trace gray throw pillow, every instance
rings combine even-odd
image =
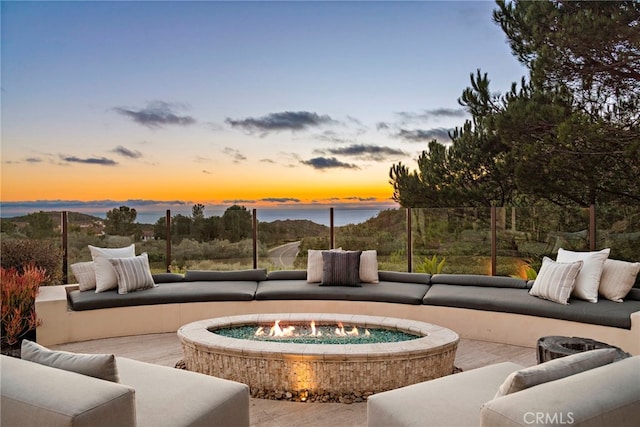
[[[115,355],[111,354],[79,354],[61,351],[50,350],[32,341],[23,340],[21,348],[21,358],[24,360],[59,369],[74,372],[104,380],[115,382],[119,382],[119,377]]]
[[[360,258],[362,251],[344,251],[340,252],[328,251],[323,251],[322,255],[323,261],[323,270],[321,286],[345,286],[360,287],[360,277],[359,272],[360,268]]]

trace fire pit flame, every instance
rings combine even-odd
[[[270,329],[268,335],[269,337],[285,337],[300,336],[305,334],[297,334],[295,326],[289,326],[282,328],[280,325],[281,320],[276,320]],[[360,332],[357,327],[353,326],[351,330],[345,330],[344,325],[339,321],[336,328],[335,327],[334,335],[339,337],[356,336],[360,336]],[[311,320],[310,325],[311,332],[307,334],[308,336],[319,337],[323,336],[322,331],[317,329],[315,321]],[[261,326],[254,333],[255,336],[263,336],[267,335],[265,327]],[[364,335],[366,337],[372,336],[368,329],[365,329]],[[328,335],[331,335],[330,331]]]

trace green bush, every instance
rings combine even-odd
[[[44,270],[48,278],[47,282],[43,285],[57,285],[62,284],[62,256],[63,252],[59,241],[51,240],[17,239],[3,239],[1,243],[1,251],[2,255],[0,265],[6,269],[15,268],[19,273],[23,273],[24,266],[33,265],[37,268]]]

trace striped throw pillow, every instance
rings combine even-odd
[[[636,262],[634,263],[616,260],[607,259],[604,264],[598,291],[604,298],[617,302],[623,302],[623,299],[629,292],[634,285],[637,276],[640,270],[640,263]]]
[[[124,294],[131,292],[151,288],[155,286],[148,262],[148,257],[145,252],[138,256],[125,258],[114,258],[109,260],[114,267],[118,281],[118,294]]]
[[[88,262],[81,262],[72,264],[70,267],[75,278],[79,285],[79,290],[84,291],[91,290],[96,288],[96,276],[94,263],[90,261]]]
[[[544,256],[541,268],[533,285],[530,291],[530,295],[538,297],[566,305],[575,285],[576,278],[583,264],[581,260],[569,263],[562,263],[556,262]]]
[[[321,286],[344,286],[361,287],[359,273],[361,251],[348,251],[338,252],[326,251],[322,253],[323,263],[323,272]]]

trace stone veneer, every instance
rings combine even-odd
[[[380,392],[448,375],[453,371],[455,354],[459,339],[456,333],[443,327],[423,322],[394,318],[358,315],[315,313],[296,313],[292,314],[264,314],[223,317],[194,322],[181,327],[177,333],[182,343],[185,364],[189,370],[244,383],[252,388],[270,390],[347,393],[352,391],[369,392]],[[247,325],[271,326],[275,320],[281,320],[281,325],[307,323],[313,320],[319,325],[335,325],[340,321],[347,327],[355,326],[359,328],[376,327],[413,333],[422,337],[410,341],[368,344],[302,344],[245,340],[226,337],[210,332],[216,329]]]

